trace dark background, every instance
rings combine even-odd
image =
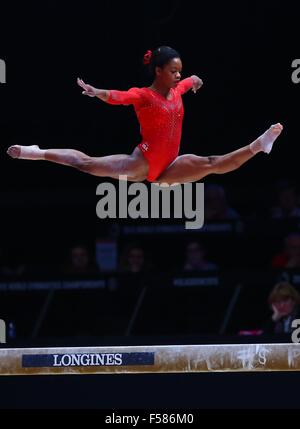
[[[292,60],[298,57],[297,28],[299,9],[296,2],[288,5],[281,1],[267,2],[191,2],[173,1],[153,2],[112,2],[106,1],[61,3],[56,1],[19,3],[9,2],[2,6],[1,21],[1,57],[7,62],[7,83],[1,86],[1,124],[3,149],[13,143],[38,143],[43,147],[74,147],[98,156],[114,153],[130,153],[139,141],[138,126],[132,109],[105,105],[98,100],[83,97],[75,82],[78,76],[98,87],[122,89],[149,84],[143,74],[141,62],[144,51],[165,44],[173,46],[181,53],[184,67],[183,77],[197,73],[204,81],[203,89],[195,96],[190,93],[185,98],[186,112],[181,153],[193,152],[200,155],[225,153],[250,142],[272,124],[280,120],[286,129],[270,160],[261,155],[237,172],[217,178],[220,182],[269,183],[287,174],[297,178],[297,157],[293,156],[297,147],[297,103],[300,87],[291,82]],[[3,155],[1,184],[3,191],[36,189],[38,185],[46,190],[66,186],[89,188],[99,180],[56,166],[38,163],[14,162]]]
[[[299,9],[296,2],[287,5],[283,1],[265,2],[208,2],[156,1],[148,2],[76,2],[10,2],[2,5],[1,22],[1,57],[7,63],[7,83],[0,86],[2,151],[1,164],[1,239],[11,253],[19,249],[20,259],[28,257],[34,250],[33,261],[41,255],[40,247],[49,255],[73,240],[93,242],[92,235],[97,231],[103,232],[94,210],[96,203],[95,191],[100,179],[61,166],[38,162],[16,161],[8,158],[5,151],[12,144],[39,144],[42,148],[69,147],[97,156],[119,153],[131,153],[140,140],[138,124],[132,107],[116,107],[82,96],[76,81],[77,76],[98,87],[124,89],[134,86],[148,85],[140,62],[145,51],[166,43],[181,52],[184,67],[182,75],[198,74],[205,84],[197,95],[190,93],[184,97],[186,112],[180,153],[195,153],[201,155],[222,154],[248,144],[272,124],[281,121],[285,128],[270,157],[261,154],[237,171],[222,176],[208,177],[205,182],[213,181],[229,188],[229,198],[241,211],[245,207],[254,212],[272,201],[276,181],[287,178],[297,183],[299,175],[297,151],[299,85],[291,81],[292,61],[298,57],[297,28]]]
[[[171,45],[181,53],[183,61],[183,77],[196,73],[204,80],[204,86],[196,95],[189,93],[184,98],[186,112],[180,153],[193,153],[201,155],[222,154],[248,144],[272,124],[280,121],[285,127],[270,156],[261,153],[241,168],[229,174],[206,177],[204,183],[217,183],[225,187],[230,204],[250,221],[245,235],[234,239],[214,234],[203,238],[210,254],[222,268],[237,271],[244,268],[269,270],[272,253],[280,250],[283,238],[290,226],[275,226],[270,233],[263,211],[274,203],[277,182],[284,179],[298,185],[298,102],[300,87],[291,81],[292,61],[299,56],[297,26],[300,8],[296,3],[286,4],[282,1],[265,2],[192,2],[172,1],[112,2],[108,1],[66,2],[49,1],[42,3],[34,2],[9,2],[2,6],[1,21],[1,58],[7,62],[7,83],[0,85],[2,152],[0,173],[1,245],[10,264],[25,263],[46,279],[51,277],[51,268],[65,260],[68,247],[83,242],[93,249],[96,238],[111,237],[114,221],[100,221],[95,214],[96,201],[95,188],[103,180],[66,167],[48,163],[13,160],[6,155],[6,149],[12,144],[39,144],[41,148],[74,148],[96,156],[131,152],[140,140],[138,123],[132,107],[113,106],[83,96],[75,81],[78,76],[97,87],[124,89],[134,86],[149,85],[142,66],[142,58],[145,51],[164,44]],[[174,234],[170,239],[163,235],[121,238],[119,242],[120,249],[133,238],[142,241],[157,266],[158,275],[177,268],[183,256],[185,236]],[[127,223],[119,219],[118,229]]]

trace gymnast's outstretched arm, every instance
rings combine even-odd
[[[142,92],[140,88],[132,88],[127,91],[123,91],[102,89],[98,89],[90,85],[85,83],[82,79],[78,78],[77,82],[80,87],[84,89],[83,94],[92,97],[96,97],[107,103],[111,104],[120,105],[120,104],[124,105],[128,105],[137,103],[141,101],[143,97]]]

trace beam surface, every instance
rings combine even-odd
[[[300,371],[300,344],[290,343],[286,344],[242,344],[208,345],[125,346],[95,347],[37,348],[0,348],[0,375],[33,375],[72,374],[103,374],[152,373],[231,372],[272,371]]]

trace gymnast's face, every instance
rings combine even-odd
[[[174,58],[161,68],[160,67],[156,67],[156,78],[160,83],[168,88],[175,88],[181,78],[182,67],[182,63],[180,59],[181,58]]]

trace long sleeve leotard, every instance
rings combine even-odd
[[[151,182],[155,181],[161,174],[178,156],[180,144],[184,111],[181,95],[193,87],[193,79],[190,77],[179,82],[176,87],[170,89],[170,100],[148,87],[138,88],[132,88],[127,91],[110,90],[107,102],[111,104],[133,105],[140,125],[140,129],[142,140],[138,146],[149,164],[149,170],[147,180]]]

